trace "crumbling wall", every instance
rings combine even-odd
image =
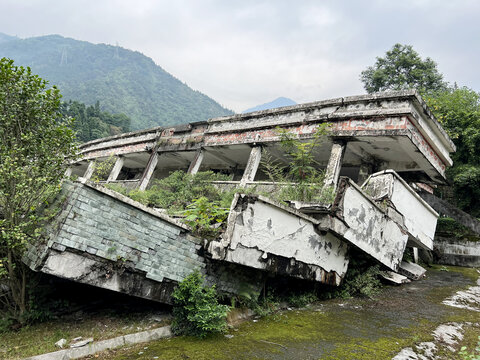
[[[33,247],[26,255],[25,260],[32,269],[76,281],[165,302],[172,287],[172,282],[178,282],[195,270],[203,271],[205,264],[204,258],[198,253],[201,248],[201,240],[190,235],[184,225],[173,220],[167,221],[165,216],[106,189],[102,190],[87,185],[66,183],[63,190],[67,196],[63,209],[49,230],[49,238],[41,251]]]
[[[256,197],[242,195],[237,197],[237,202],[233,207],[228,220],[227,231],[222,241],[212,241],[208,247],[213,259],[225,261],[271,272],[277,274],[284,274],[304,279],[312,280],[335,285],[339,285],[347,269],[348,263],[347,253],[348,249],[347,244],[339,239],[333,233],[316,231],[319,221],[260,196]]]

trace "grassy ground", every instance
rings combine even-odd
[[[432,339],[432,332],[439,324],[452,321],[473,323],[466,327],[465,338],[462,343],[472,352],[477,344],[480,328],[473,324],[480,323],[480,313],[449,307],[441,303],[446,297],[473,284],[479,274],[473,269],[438,266],[428,270],[427,279],[397,287],[386,287],[380,295],[373,300],[365,299],[334,300],[318,302],[302,310],[282,311],[258,320],[245,322],[229,331],[230,339],[222,335],[211,336],[204,340],[187,337],[179,337],[122,348],[87,357],[87,359],[274,359],[390,359],[404,347]],[[17,359],[36,354],[55,351],[54,343],[62,338],[70,339],[80,336],[100,340],[164,325],[164,323],[153,321],[151,312],[136,312],[131,309],[125,308],[116,312],[100,311],[95,313],[71,314],[70,317],[28,327],[15,332],[0,335],[0,359]],[[445,359],[466,360],[460,354],[445,354]]]
[[[230,339],[222,335],[211,336],[204,340],[187,337],[178,337],[106,352],[87,358],[110,359],[241,359],[323,359],[331,360],[366,359],[390,359],[405,347],[412,346],[421,342],[433,340],[432,332],[442,323],[453,321],[480,323],[480,313],[449,307],[442,304],[442,300],[460,290],[472,285],[478,276],[475,270],[449,267],[436,267],[429,270],[427,279],[399,287],[387,287],[375,300],[363,299],[336,300],[318,302],[303,310],[283,311],[258,320],[245,322],[238,327],[229,331]],[[479,328],[473,325],[466,328],[465,339],[458,347],[464,345],[473,350],[476,344]],[[466,360],[459,353],[445,354],[445,360]]]
[[[93,337],[95,341],[107,339],[118,336],[133,333],[166,325],[169,321],[169,314],[149,308],[143,310],[134,308],[130,310],[124,307],[101,307],[95,310],[78,311],[58,319],[25,327],[19,330],[0,334],[0,359],[20,359],[30,356],[60,350],[53,344],[63,338],[70,342],[73,338],[81,337],[85,339]]]

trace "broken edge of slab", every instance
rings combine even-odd
[[[103,351],[120,347],[125,345],[129,345],[157,340],[159,339],[171,337],[172,335],[170,326],[165,326],[159,328],[121,336],[101,341],[91,343],[81,348],[76,348],[66,349],[26,358],[25,360],[55,360],[76,359],[97,353]]]

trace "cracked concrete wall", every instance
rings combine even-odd
[[[372,174],[362,187],[373,199],[379,202],[385,201],[389,206],[389,213],[396,212],[398,217],[398,222],[406,228],[409,234],[410,246],[414,246],[429,250],[433,250],[433,243],[438,216],[438,213],[419,196],[397,173],[391,170],[387,170],[374,174]]]
[[[216,283],[220,292],[237,294],[247,289],[251,292],[259,292],[263,285],[264,275],[252,270],[233,264],[220,264],[212,263],[203,257],[202,240],[191,235],[187,226],[165,215],[101,186],[66,182],[63,187],[64,196],[60,196],[62,209],[47,230],[49,236],[45,242],[29,248],[24,257],[24,262],[34,270],[86,284],[166,303],[172,302],[170,296],[176,284],[196,269],[205,274],[208,284]]]
[[[225,237],[222,241],[210,243],[209,249],[214,259],[222,260],[280,274],[286,274],[304,279],[313,280],[335,285],[339,285],[347,269],[348,263],[347,253],[348,245],[330,233],[317,231],[318,221],[300,213],[261,197],[238,196],[238,201],[230,215]]]
[[[341,230],[341,234],[345,239],[383,264],[392,270],[397,271],[401,262],[408,238],[407,232],[398,223],[388,216],[386,211],[382,209],[371,200],[358,186],[348,179],[342,177],[339,187],[339,193],[336,198],[333,210],[338,218],[342,220],[347,227]]]

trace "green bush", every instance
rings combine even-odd
[[[351,263],[344,278],[343,282],[340,287],[332,291],[322,294],[322,298],[350,298],[356,296],[361,296],[371,298],[380,293],[382,286],[381,282],[379,278],[380,273],[380,269],[378,265],[371,266],[368,261],[355,259],[355,261],[351,261]]]
[[[219,304],[218,301],[215,286],[209,287],[204,285],[204,278],[197,270],[183,280],[174,291],[172,296],[174,304],[173,314],[172,331],[178,335],[190,335],[202,338],[210,333],[223,332],[227,327],[226,319],[228,306]]]
[[[215,239],[220,233],[220,226],[226,219],[229,212],[229,208],[222,208],[219,202],[211,201],[205,197],[194,200],[191,204],[187,205],[187,209],[182,213],[186,216],[183,221],[193,229],[193,232],[204,238]]]
[[[221,174],[217,174],[211,171],[199,172],[194,175],[188,174],[180,170],[171,173],[169,176],[163,179],[154,180],[152,186],[148,189],[144,191],[136,190],[131,191],[128,196],[135,200],[140,202],[147,206],[156,207],[165,209],[171,214],[177,213],[185,210],[189,204],[193,203],[195,199],[205,197],[212,201],[217,201],[223,204],[228,202],[228,207],[233,198],[233,194],[223,192],[213,185],[211,181],[230,180],[229,176]]]

